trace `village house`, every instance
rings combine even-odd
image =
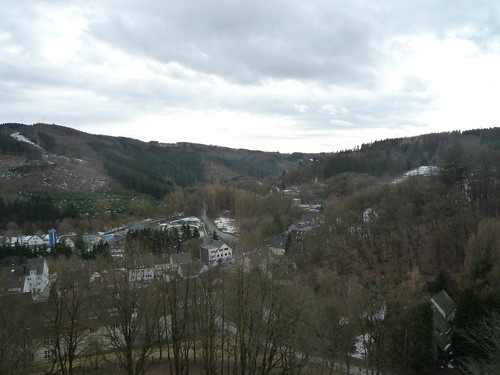
[[[276,235],[272,238],[269,248],[270,250],[274,255],[281,256],[285,255],[288,240],[288,236]]]
[[[293,238],[299,240],[303,239],[304,235],[312,229],[313,229],[316,224],[319,217],[319,213],[308,213],[301,216],[300,220],[290,225],[287,229],[287,233],[291,234]]]
[[[36,235],[30,235],[15,237],[6,237],[5,242],[6,244],[10,244],[11,246],[15,246],[16,244],[20,245],[33,246],[41,246],[45,244],[44,239],[41,237],[35,234]]]
[[[155,275],[155,270],[153,267],[147,266],[137,268],[128,270],[129,277],[129,281],[132,283],[138,284],[143,283],[147,284],[153,280]]]
[[[452,324],[456,310],[456,304],[447,293],[445,290],[442,290],[431,298],[431,304],[433,315],[433,332],[432,336],[433,340],[433,355],[435,360],[447,362],[448,361],[451,349],[451,336]]]
[[[178,266],[177,272],[180,278],[183,279],[191,279],[199,277],[199,275],[209,270],[208,266],[204,263],[198,260],[195,261],[190,263],[185,263]]]
[[[210,238],[206,238],[200,246],[200,260],[206,264],[210,266],[225,265],[223,264],[231,263],[233,258],[233,250],[226,244],[220,240],[215,240]]]
[[[58,242],[67,246],[68,246],[73,249],[75,247],[74,236],[75,235],[61,235],[58,240]]]
[[[0,267],[0,294],[23,293],[30,293],[30,285],[28,280],[25,275],[25,270],[24,266],[11,266],[7,267]]]
[[[49,269],[45,258],[41,257],[33,259],[28,259],[24,265],[16,266],[0,267],[0,292],[5,293],[42,293],[47,287],[49,283]]]
[[[25,273],[28,279],[30,285],[30,289],[32,293],[39,293],[43,292],[49,283],[49,268],[46,259],[43,257],[38,257],[40,258],[28,259],[25,265],[26,269]]]
[[[176,269],[181,265],[184,264],[188,264],[192,262],[192,258],[190,253],[184,252],[180,252],[182,253],[175,253],[170,255],[170,267],[175,270]]]

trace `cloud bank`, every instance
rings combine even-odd
[[[427,0],[412,2],[397,0],[378,2],[363,0],[255,1],[215,0],[211,1],[187,0],[180,2],[153,0],[22,1],[3,1],[0,24],[0,122],[57,123],[93,133],[127,136],[148,141],[175,142],[182,141],[283,152],[302,151],[315,152],[341,150],[374,140],[432,132],[498,126],[500,111],[496,98],[500,97],[500,5],[495,1],[455,1],[451,4]]]

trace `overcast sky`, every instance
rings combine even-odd
[[[0,122],[55,123],[91,133],[115,135],[170,143],[182,141],[279,152],[327,152],[351,148],[369,141],[435,132],[500,126],[500,0],[305,0],[238,0],[79,0],[0,0]]]

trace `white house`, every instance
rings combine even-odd
[[[6,237],[4,240],[5,243],[14,246],[16,243],[20,245],[35,246],[41,246],[45,244],[44,238],[39,236],[39,235],[34,234],[36,235],[31,235],[15,237]]]
[[[47,263],[44,257],[38,257],[40,258],[28,259],[25,266],[25,274],[30,286],[31,293],[39,293],[43,292],[49,283],[49,268]]]
[[[16,266],[2,267],[0,270],[0,291],[10,293],[41,293],[46,289],[49,283],[49,268],[44,257],[40,257],[35,259],[28,259],[24,265]]]
[[[283,256],[285,254],[288,240],[287,236],[278,235],[274,235],[272,239],[269,247],[271,252],[275,255],[279,256]]]
[[[75,246],[75,243],[71,236],[67,235],[63,235],[59,237],[58,242],[66,245],[72,248],[76,247]],[[47,237],[47,244],[48,242],[48,234]]]
[[[228,245],[221,241],[208,238],[203,241],[203,242],[200,246],[200,257],[201,261],[211,266],[223,265],[224,264],[231,263],[233,258],[233,250]]]
[[[30,236],[27,240],[27,245],[30,246],[40,246],[44,244],[44,239],[39,236],[35,234],[36,235]]]
[[[146,267],[142,267],[135,269],[133,269],[129,270],[129,281],[133,283],[148,283],[152,281],[154,279],[155,271],[153,267],[149,267],[145,266]]]

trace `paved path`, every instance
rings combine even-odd
[[[203,222],[204,222],[208,237],[213,235],[211,234],[215,231],[219,238],[230,245],[233,245],[238,242],[239,238],[238,236],[218,230],[214,222],[207,216],[206,208],[207,207],[203,206],[200,217]]]

